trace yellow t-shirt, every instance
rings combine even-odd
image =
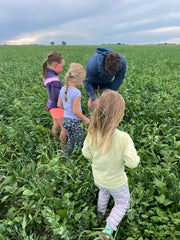
[[[86,138],[82,150],[83,155],[87,158],[92,160],[92,170],[95,183],[104,188],[109,189],[116,189],[124,185],[127,181],[127,177],[124,168],[126,166],[130,168],[135,168],[138,164],[140,162],[140,158],[137,154],[134,144],[129,134],[116,129],[112,137],[111,142],[111,146],[109,151],[105,153],[99,150],[96,150],[94,146],[92,148],[90,138],[88,135]]]

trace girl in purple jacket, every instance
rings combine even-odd
[[[49,97],[47,102],[46,107],[51,114],[53,121],[52,132],[52,136],[56,138],[57,140],[58,130],[60,127],[61,129],[60,135],[59,137],[62,142],[66,142],[67,141],[67,137],[66,132],[63,126],[62,125],[64,114],[64,110],[59,108],[58,109],[57,103],[60,89],[62,88],[62,80],[56,76],[61,73],[65,64],[65,61],[62,55],[55,51],[53,51],[48,54],[47,59],[45,59],[42,66],[43,68],[43,73],[41,77],[45,78],[44,79],[44,85],[46,86],[48,93]]]

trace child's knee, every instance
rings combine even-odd
[[[120,201],[121,202],[116,202],[115,205],[118,209],[121,209],[121,211],[125,212],[129,209],[130,205],[130,202],[128,201],[124,202]]]

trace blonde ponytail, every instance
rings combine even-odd
[[[68,84],[68,77],[65,77],[65,95],[64,96],[65,102],[67,102],[67,98]]]

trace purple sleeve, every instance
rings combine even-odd
[[[54,101],[57,105],[58,98],[59,96],[59,92],[62,86],[62,83],[58,82],[53,82],[51,85],[51,96],[53,96]]]
[[[60,83],[59,81],[60,85],[60,88],[59,91],[62,87],[62,81],[59,77]]]

